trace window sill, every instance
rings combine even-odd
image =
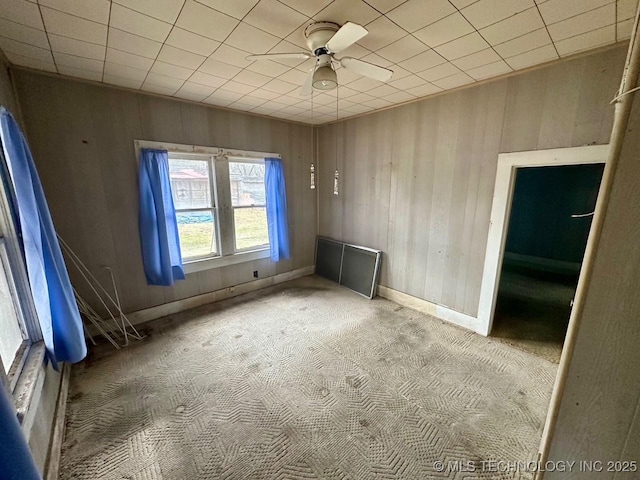
[[[197,272],[231,265],[270,257],[270,251],[269,247],[264,249],[256,250],[236,253],[236,254],[212,258],[203,259],[185,262],[183,265],[184,273],[189,274]]]

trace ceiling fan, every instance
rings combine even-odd
[[[331,22],[317,22],[308,25],[304,32],[311,53],[300,52],[288,53],[278,53],[246,56],[247,60],[263,60],[292,59],[305,60],[316,56],[316,62],[300,91],[300,96],[309,96],[313,93],[313,89],[330,90],[338,86],[336,71],[334,67],[338,65],[357,74],[384,82],[389,81],[394,71],[351,57],[344,57],[337,60],[334,55],[346,49],[369,33],[365,28],[352,22],[348,22],[341,26]]]

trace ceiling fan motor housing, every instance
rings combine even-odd
[[[325,46],[335,33],[339,30],[340,26],[332,22],[317,22],[307,26],[304,33],[307,40],[307,44],[310,50],[317,56],[329,53]]]

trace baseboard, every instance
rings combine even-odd
[[[256,280],[195,296],[152,307],[127,314],[127,317],[133,325],[137,325],[170,315],[194,308],[268,287],[305,276],[314,274],[314,265]]]
[[[66,409],[70,380],[71,367],[69,363],[65,363],[62,370],[60,389],[56,405],[54,420],[49,450],[43,476],[44,480],[57,480],[58,478],[62,445],[64,439],[64,435],[66,415]]]
[[[456,311],[447,307],[433,303],[428,301],[390,288],[379,284],[378,289],[378,295],[406,307],[432,316],[456,325],[466,328],[484,336],[487,336],[486,328],[482,324],[476,317]]]

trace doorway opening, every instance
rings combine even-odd
[[[603,163],[589,164],[525,167],[515,168],[515,179],[495,308],[492,335],[516,347],[557,363],[560,359],[582,262],[604,167]]]

